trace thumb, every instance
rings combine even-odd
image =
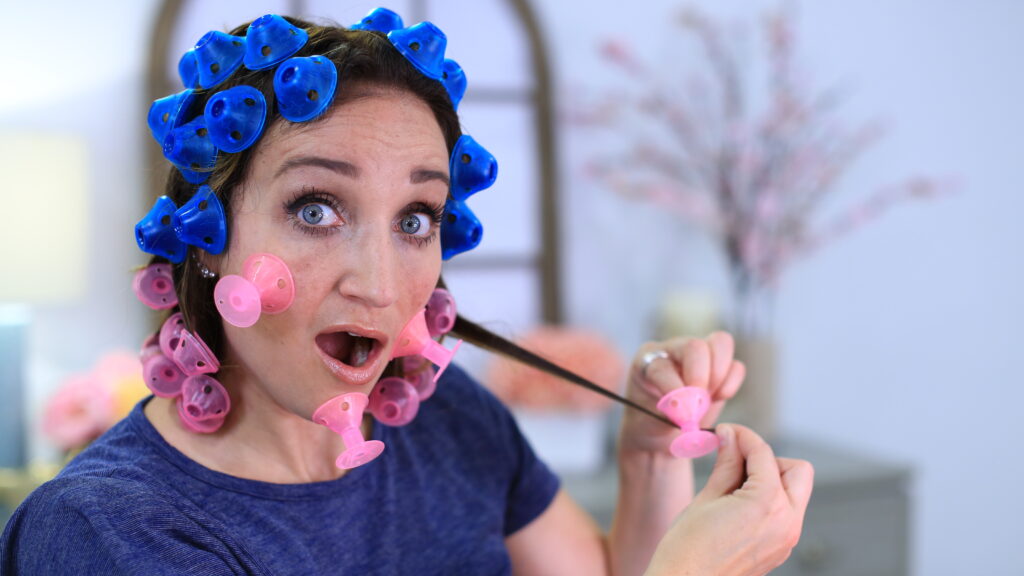
[[[699,493],[698,498],[713,499],[730,494],[740,487],[745,479],[745,463],[742,455],[737,445],[735,429],[731,425],[720,424],[716,431],[719,437],[719,448],[715,464],[703,490]]]

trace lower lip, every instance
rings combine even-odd
[[[376,344],[362,367],[354,367],[343,363],[325,352],[314,342],[314,346],[325,364],[335,378],[351,386],[362,387],[372,383],[377,373],[377,365],[381,356],[382,346]]]

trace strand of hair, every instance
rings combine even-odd
[[[452,333],[481,348],[521,362],[604,396],[674,427],[677,426],[668,419],[628,399],[606,389],[556,364],[537,355],[457,314]]]

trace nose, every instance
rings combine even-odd
[[[345,297],[375,308],[384,308],[396,303],[400,276],[398,255],[388,233],[366,230],[345,247],[346,253],[341,257],[346,264],[344,272],[339,280],[338,291]]]

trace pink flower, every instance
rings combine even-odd
[[[95,378],[90,375],[71,377],[50,400],[45,409],[42,426],[44,433],[60,447],[67,450],[84,446],[103,433],[112,424],[114,407],[112,396],[108,388]]]

